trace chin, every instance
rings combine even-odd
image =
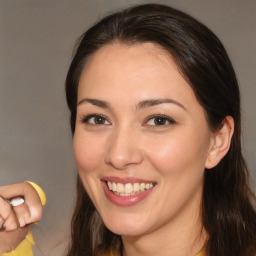
[[[124,225],[123,227],[117,227],[111,228],[113,227],[108,228],[110,231],[118,235],[123,236],[131,236],[133,237],[142,235],[145,232],[142,232],[142,231],[138,229],[134,229],[131,227],[127,227],[127,229]]]
[[[120,221],[117,221],[117,220],[113,218],[112,220],[116,220],[114,221],[105,223],[106,227],[112,232],[118,235],[123,236],[138,236],[142,234],[146,233],[146,231],[145,224],[142,223],[136,224],[134,221],[126,219],[128,221],[125,221],[125,218],[120,219]]]

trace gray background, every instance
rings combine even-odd
[[[0,185],[27,180],[32,180],[40,184],[46,192],[48,201],[44,211],[43,220],[34,229],[37,242],[36,255],[58,256],[63,255],[66,245],[71,214],[74,201],[76,169],[72,153],[72,137],[69,129],[68,112],[64,95],[64,80],[71,58],[73,46],[76,38],[105,13],[136,3],[145,3],[150,1],[106,0],[97,1],[81,0],[72,1],[62,0],[0,0]],[[214,31],[224,43],[234,65],[240,85],[242,97],[243,131],[243,147],[244,153],[254,177],[255,173],[256,158],[255,147],[256,137],[255,132],[256,124],[254,107],[256,91],[255,79],[256,47],[256,0],[250,0],[169,0],[157,2],[171,5],[189,13],[202,21]]]

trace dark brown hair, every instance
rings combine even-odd
[[[167,6],[151,4],[132,7],[110,15],[104,18],[82,35],[79,42],[66,78],[66,93],[67,101],[71,114],[71,127],[73,134],[75,130],[77,95],[77,88],[81,73],[86,64],[86,60],[94,53],[104,45],[116,43],[131,45],[146,42],[152,42],[161,46],[172,56],[184,77],[188,81],[196,96],[198,101],[204,109],[210,128],[215,130],[221,127],[223,119],[227,116],[232,116],[235,123],[235,129],[229,152],[216,167],[210,170],[205,170],[205,174],[202,207],[202,220],[209,237],[206,243],[206,256],[225,256],[229,255],[244,256],[253,256],[256,252],[256,214],[253,204],[255,197],[248,186],[248,171],[241,152],[241,140],[240,95],[236,76],[229,58],[221,42],[208,28],[190,16],[180,11]],[[68,256],[96,255],[99,248],[107,253],[111,248],[118,249],[121,245],[120,236],[114,234],[105,227],[92,202],[84,189],[78,176],[77,185],[77,200],[72,222],[72,240]]]

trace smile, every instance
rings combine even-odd
[[[119,206],[131,206],[136,204],[142,201],[147,197],[153,192],[155,187],[157,184],[156,182],[146,181],[132,178],[120,179],[122,178],[113,177],[109,177],[101,180],[105,194],[108,200],[112,203]]]
[[[129,196],[137,194],[149,189],[153,187],[155,185],[152,183],[127,183],[125,184],[112,182],[108,181],[107,183],[109,190],[114,192],[116,195],[123,196]]]

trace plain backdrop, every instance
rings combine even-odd
[[[136,3],[147,3],[151,1],[109,0],[0,0],[0,185],[29,180],[37,182],[44,188],[48,200],[44,212],[43,220],[33,228],[36,237],[37,245],[35,249],[35,255],[59,256],[64,254],[69,234],[70,219],[75,198],[75,181],[77,172],[72,153],[72,138],[69,127],[69,115],[65,101],[64,84],[66,73],[71,60],[73,46],[76,40],[88,27],[105,14]],[[167,4],[180,9],[199,19],[215,32],[224,44],[230,56],[237,74],[241,90],[242,100],[243,128],[243,150],[250,169],[255,178],[256,152],[255,148],[256,136],[255,103],[256,87],[255,70],[256,56],[256,0],[250,0],[170,0],[154,2]]]

